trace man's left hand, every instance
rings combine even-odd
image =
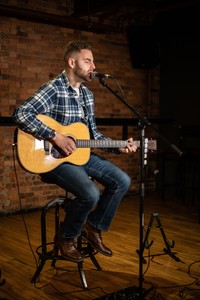
[[[131,142],[133,142],[133,138],[129,138],[127,141],[127,146],[122,148],[119,148],[120,153],[127,153],[136,152],[137,148],[138,147]]]

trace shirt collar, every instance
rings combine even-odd
[[[70,85],[70,82],[69,81],[65,70],[63,70],[62,75],[62,76],[67,87],[67,89]]]
[[[73,88],[70,83],[65,70],[63,70],[62,75],[67,88],[71,87],[73,90]],[[82,91],[82,89],[85,89],[85,86],[82,84],[80,84],[79,90]]]

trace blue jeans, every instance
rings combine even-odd
[[[92,153],[89,160],[84,166],[79,166],[67,163],[64,163],[47,173],[40,175],[44,178],[53,182],[62,188],[74,194],[75,198],[71,201],[65,218],[61,225],[61,233],[67,238],[75,237],[80,235],[83,226],[86,220],[87,220],[96,228],[102,231],[107,231],[117,210],[121,200],[126,192],[128,191],[130,184],[130,178],[126,173],[109,161],[96,154]],[[89,178],[91,177],[105,187],[101,194],[95,183]]]

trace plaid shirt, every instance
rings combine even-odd
[[[52,80],[44,84],[33,96],[29,98],[19,107],[15,111],[13,115],[14,120],[18,125],[20,129],[33,134],[36,138],[43,139],[52,139],[55,135],[54,130],[46,125],[35,117],[39,114],[44,114],[54,119],[63,125],[68,125],[77,122],[83,122],[87,124],[90,130],[90,138],[107,140],[111,138],[103,136],[97,129],[94,113],[94,97],[92,92],[88,88],[81,84],[80,87],[80,93],[79,97],[70,84],[65,72],[64,71]],[[107,151],[118,153],[115,149],[109,148],[111,149],[103,149]]]

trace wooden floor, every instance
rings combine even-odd
[[[96,299],[108,294],[119,295],[119,291],[134,287],[138,288],[141,277],[139,275],[139,258],[136,251],[139,247],[139,213],[140,201],[139,196],[129,195],[123,201],[116,215],[109,232],[103,235],[104,241],[113,251],[114,255],[110,258],[97,253],[96,257],[103,270],[97,271],[88,257],[84,262],[84,268],[89,290],[83,290],[76,263],[64,261],[57,262],[56,268],[52,267],[50,261],[47,261],[35,285],[30,282],[36,269],[37,254],[34,258],[36,248],[40,243],[40,211],[24,214],[25,224],[21,215],[8,216],[0,219],[0,235],[1,255],[0,265],[3,277],[6,281],[0,288],[0,298],[11,300],[31,300]],[[174,248],[170,250],[177,260],[164,253],[165,242],[159,228],[155,228],[158,221],[154,218],[154,225],[150,232],[148,242],[154,241],[150,248],[144,251],[146,263],[142,264],[142,269],[145,273],[142,285],[146,294],[145,299],[200,299],[200,226],[198,222],[198,216],[197,209],[188,205],[182,205],[180,201],[175,199],[168,199],[163,202],[157,195],[146,195],[144,200],[144,221],[146,230],[152,213],[157,213],[169,243],[175,242]],[[48,213],[48,236],[53,236],[53,222],[54,218],[53,211]],[[31,251],[27,236],[27,231],[33,251]],[[112,299],[107,297],[103,299]]]

